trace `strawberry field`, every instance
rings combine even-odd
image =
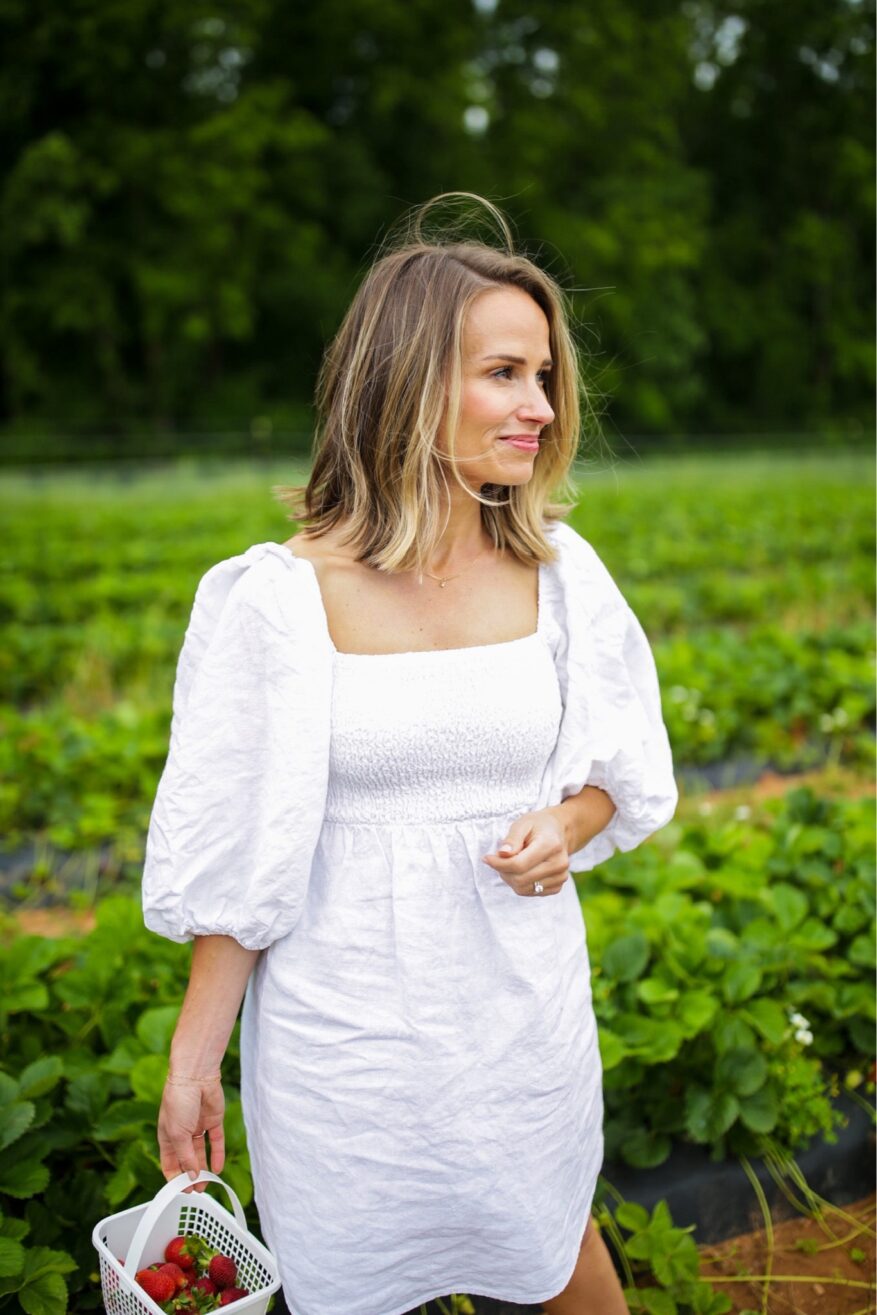
[[[571,522],[595,545],[642,621],[653,645],[682,796],[676,819],[644,846],[576,878],[586,920],[605,1078],[607,1160],[646,1172],[664,1163],[679,1143],[702,1146],[715,1161],[794,1157],[818,1139],[832,1144],[842,1126],[840,1094],[874,1113],[874,465],[866,456],[755,455],[642,460],[608,472],[580,470],[581,498]],[[137,888],[149,811],[167,749],[174,668],[197,582],[208,566],[259,541],[288,539],[293,530],[270,488],[304,474],[287,468],[193,464],[139,471],[9,474],[0,481],[4,518],[0,599],[5,641],[0,649],[0,890],[4,952],[0,960],[0,1308],[44,1315],[102,1309],[91,1230],[97,1219],[150,1199],[162,1184],[154,1129],[170,1040],[187,978],[189,951],[144,931]],[[733,1309],[727,1287],[702,1275],[695,1241],[667,1212],[618,1200],[607,1172],[594,1210],[621,1263],[632,1312],[714,1315]],[[225,1063],[227,1161],[223,1170],[259,1236],[240,1108],[237,1027]],[[197,1310],[200,1299],[183,1286],[161,1308]],[[477,1310],[476,1298],[456,1294],[429,1309]]]

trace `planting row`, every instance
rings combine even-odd
[[[871,1070],[875,1049],[875,941],[874,800],[823,800],[807,787],[766,803],[758,817],[671,824],[644,846],[578,878],[592,962],[592,991],[600,1028],[607,1115],[607,1157],[645,1168],[662,1163],[676,1138],[708,1144],[713,1155],[755,1154],[764,1133],[793,1148],[817,1132],[831,1137],[833,1117],[827,1094],[837,1083],[855,1088]]]
[[[0,704],[0,827],[6,848],[15,847],[36,832],[61,849],[81,849],[110,839],[132,855],[139,854],[159,776],[167,755],[175,654],[182,637],[164,633],[160,650],[156,631],[138,652],[133,622],[113,661],[111,646],[98,658],[70,657],[85,672],[83,687],[30,712]],[[677,766],[709,765],[747,753],[784,770],[808,768],[829,759],[864,768],[873,762],[875,693],[871,625],[821,633],[791,634],[773,626],[762,626],[745,639],[721,630],[699,632],[698,637],[666,640],[655,644],[665,716]],[[141,684],[151,663],[153,692]],[[128,697],[115,698],[115,689],[129,685]]]

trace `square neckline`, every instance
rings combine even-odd
[[[394,651],[383,653],[352,653],[338,650],[329,631],[328,618],[316,569],[308,558],[295,554],[284,543],[280,547],[295,561],[305,563],[309,568],[326,626],[326,632],[334,658],[346,660],[385,658],[398,658],[447,655],[452,654],[482,652],[489,650],[505,649],[541,638],[543,631],[544,573],[547,563],[539,563],[537,570],[537,622],[535,630],[517,638],[488,644],[457,646],[449,648]]]

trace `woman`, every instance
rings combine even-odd
[[[207,1166],[205,1137],[217,1172],[224,1162],[221,1062],[242,997],[242,1103],[262,1233],[280,1263],[284,1294],[293,1315],[398,1315],[454,1290],[541,1305],[552,1315],[623,1315],[627,1308],[606,1247],[588,1220],[603,1153],[601,1072],[584,924],[572,874],[638,844],[673,816],[677,796],[654,664],[644,633],[592,547],[560,517],[570,509],[547,499],[568,474],[580,436],[576,358],[560,289],[527,258],[477,242],[425,241],[419,226],[401,247],[380,257],[363,281],[321,369],[315,462],[298,517],[307,527],[285,544],[261,543],[210,568],[199,585],[177,672],[170,750],[150,821],[143,886],[145,924],[160,935],[194,944],[190,982],[173,1041],[157,1133],[166,1177]]]

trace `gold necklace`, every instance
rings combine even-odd
[[[486,552],[487,548],[483,548],[472,560],[463,571],[449,577],[437,577],[428,572],[424,571],[423,574],[426,574],[430,578],[439,582],[440,587],[444,588],[446,583],[451,580],[458,578]]]

